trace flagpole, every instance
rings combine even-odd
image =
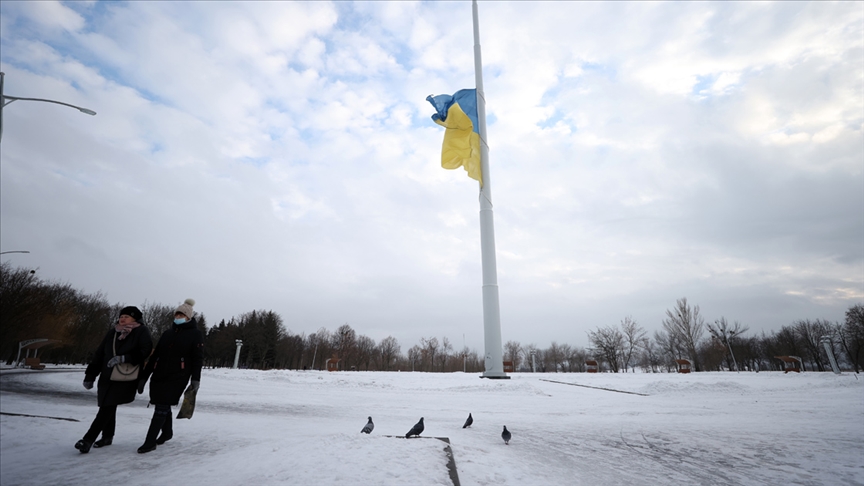
[[[483,284],[482,288],[485,355],[485,371],[481,377],[486,378],[509,379],[503,370],[503,353],[500,322],[500,313],[494,231],[493,211],[486,128],[485,93],[483,88],[481,51],[479,37],[479,21],[477,0],[472,0],[474,45],[475,77],[477,101],[478,128],[480,140],[481,184],[479,197],[480,209],[481,253]]]

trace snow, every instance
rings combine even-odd
[[[446,443],[431,437],[449,437],[461,485],[724,484],[864,485],[864,381],[852,374],[813,373],[571,374],[513,374],[511,380],[484,380],[473,374],[290,371],[204,370],[195,416],[190,420],[175,420],[175,438],[148,454],[138,455],[152,412],[144,397],[120,408],[114,445],[82,455],[72,446],[85,432],[96,413],[96,391],[82,388],[83,370],[7,371],[0,375],[0,485],[59,484],[117,485],[191,484],[452,485],[447,466]],[[404,435],[421,416],[425,418],[424,440],[387,437]],[[371,414],[376,427],[371,436],[359,433]],[[11,413],[75,419],[80,422],[6,415]],[[499,436],[505,424],[514,436],[508,447]],[[469,412],[473,413],[474,426],[461,429]]]

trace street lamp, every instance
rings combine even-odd
[[[3,89],[5,73],[0,72],[0,140],[2,140],[2,131],[3,127],[2,110],[7,105],[17,100],[28,101],[37,101],[57,104],[77,109],[81,112],[92,116],[97,114],[92,110],[67,103],[54,100],[38,98],[31,98],[8,96],[3,93]]]
[[[711,329],[709,323],[709,332],[716,338],[725,341],[729,350],[735,366],[736,371],[740,373],[740,370],[738,366],[732,350],[730,342],[730,338],[731,338],[738,334],[735,330],[727,331],[724,325],[721,329],[721,324],[719,320],[715,320],[715,324],[717,325],[718,329],[717,331]],[[720,335],[722,331],[722,339]],[[737,321],[736,326],[737,328]]]
[[[0,252],[0,255],[4,254],[13,253],[31,253],[28,251],[19,251],[15,250],[17,251],[8,251]]]
[[[233,369],[237,369],[238,367],[240,352],[243,343],[241,339],[236,339],[235,341],[236,347],[235,358],[233,366]]]

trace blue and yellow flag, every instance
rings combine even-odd
[[[480,143],[476,93],[476,89],[463,89],[452,95],[427,96],[427,100],[435,107],[437,113],[432,116],[433,121],[446,128],[442,149],[442,167],[446,169],[456,169],[462,166],[468,173],[469,177],[482,183],[480,155]]]

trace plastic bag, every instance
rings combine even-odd
[[[195,404],[196,400],[197,390],[191,389],[187,389],[184,393],[184,398],[181,406],[179,411],[177,415],[177,419],[191,419],[194,412]]]

